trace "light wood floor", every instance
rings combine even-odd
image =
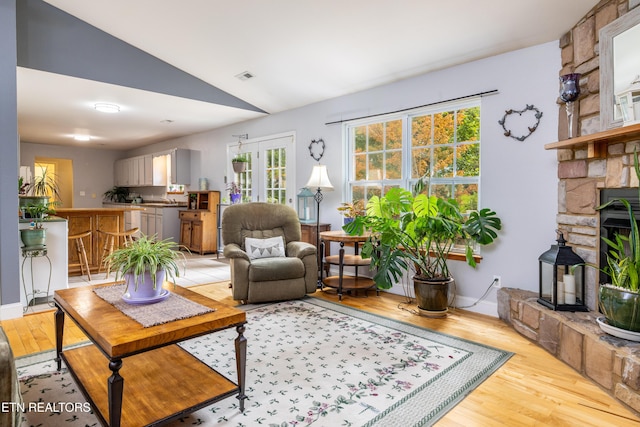
[[[344,296],[343,303],[350,306],[510,351],[516,353],[511,359],[438,422],[438,427],[503,426],[640,426],[640,418],[623,406],[592,382],[584,378],[567,365],[551,356],[547,352],[518,334],[503,322],[494,318],[460,310],[454,312],[444,319],[427,319],[399,309],[397,305],[405,299],[395,295],[382,293],[380,297],[372,295],[366,298]],[[14,354],[18,356],[55,348],[53,318],[54,314],[50,311],[0,322],[8,335]],[[190,288],[215,299],[235,306],[226,283],[197,286]],[[65,325],[65,345],[86,340],[85,336],[68,320]],[[328,293],[318,292],[314,296],[337,302],[337,296]]]

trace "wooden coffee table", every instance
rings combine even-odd
[[[95,285],[54,291],[54,300],[57,310],[55,314],[57,362],[59,371],[63,360],[102,423],[109,426],[143,426],[160,424],[179,417],[235,394],[240,402],[239,409],[244,412],[246,361],[246,339],[243,334],[245,330],[246,313],[179,286],[166,288],[172,292],[215,310],[209,313],[145,328],[94,293]],[[238,375],[237,384],[229,380],[180,347],[176,343],[192,338],[235,326],[238,334],[235,340],[236,363]],[[63,351],[62,346],[65,315],[71,318],[94,344]]]

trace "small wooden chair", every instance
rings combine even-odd
[[[120,247],[119,241],[122,237],[122,245],[125,246],[134,241],[133,235],[139,232],[139,228],[138,227],[120,232],[115,232],[99,231],[104,234],[104,242],[99,271],[104,265],[106,273],[105,278],[109,277],[111,264],[108,260],[108,256],[113,253],[115,247]]]
[[[79,265],[81,270],[81,275],[85,275],[85,269],[89,281],[91,280],[90,269],[83,239],[92,235],[92,231],[86,231],[81,233],[69,235],[67,240],[75,242],[75,245],[78,258],[78,263],[74,264],[69,264],[69,267],[74,267]]]

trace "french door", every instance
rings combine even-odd
[[[229,144],[227,148],[227,160],[228,166],[227,183],[232,182],[238,183],[241,189],[243,201],[266,202],[286,204],[294,207],[295,185],[295,132],[245,140],[240,143]],[[238,173],[234,172],[231,161],[238,154],[243,154],[248,160],[244,171]]]

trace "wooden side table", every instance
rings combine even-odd
[[[340,273],[336,276],[330,276],[325,278],[321,278],[321,289],[325,286],[337,289],[338,297],[340,301],[344,291],[353,291],[364,290],[366,296],[366,291],[375,287],[375,282],[371,278],[358,275],[358,267],[366,266],[370,266],[370,259],[363,259],[359,254],[359,244],[365,242],[369,236],[368,234],[362,235],[350,235],[341,230],[336,231],[328,231],[319,233],[322,240],[321,246],[326,253],[328,246],[325,242],[337,242],[341,245],[338,255],[326,255],[323,262],[327,264],[326,268],[331,265],[337,265]],[[344,248],[345,244],[354,246],[354,254],[345,254]],[[354,267],[355,275],[344,275],[344,267]],[[376,289],[376,294],[379,295],[379,290]]]
[[[301,241],[302,241],[315,245],[319,244],[316,235],[316,224],[301,224]],[[320,223],[318,228],[321,233],[327,231],[331,230],[331,225],[326,223]],[[318,262],[319,270],[322,263],[322,253],[320,248],[317,249],[318,258]],[[330,249],[327,244],[327,246],[324,251],[324,256],[330,255]],[[329,273],[329,265],[327,264],[325,268],[326,274],[327,276]]]

